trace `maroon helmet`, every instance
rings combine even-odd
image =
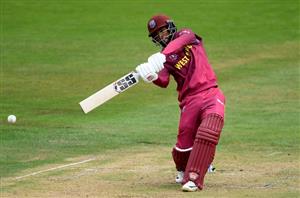
[[[151,37],[153,42],[163,47],[166,47],[168,43],[172,40],[177,30],[175,25],[171,19],[171,18],[163,14],[159,14],[150,18],[147,25],[149,34],[149,37]],[[165,32],[163,31],[167,31],[169,33],[168,34],[165,38],[161,39],[159,35],[159,33]]]

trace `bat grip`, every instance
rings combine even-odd
[[[133,71],[133,74],[136,79],[139,79],[140,78],[140,74],[137,72]]]

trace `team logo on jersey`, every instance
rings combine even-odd
[[[176,61],[178,59],[178,55],[177,54],[173,54],[169,56],[169,57],[171,61]]]
[[[152,29],[155,28],[156,24],[155,20],[152,19],[149,23],[149,27]]]

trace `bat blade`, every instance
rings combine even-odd
[[[134,72],[131,72],[114,82],[108,85],[102,89],[85,99],[79,103],[82,109],[86,114],[114,97],[120,93],[128,89],[133,86],[139,82],[138,78],[140,78],[138,74]]]
[[[79,103],[84,113],[87,113],[91,111],[95,108],[99,106],[112,98],[119,94],[114,88],[114,83],[111,83],[111,84],[100,90],[87,98]]]

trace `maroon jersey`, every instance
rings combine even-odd
[[[214,72],[209,62],[203,46],[202,40],[199,36],[194,34],[190,29],[182,29],[175,34],[174,38],[161,52],[166,55],[166,61],[164,65],[164,69],[159,72],[158,79],[153,83],[161,87],[167,87],[169,83],[169,78],[171,74],[177,83],[178,99],[181,102],[185,97],[197,94],[204,90],[208,89],[212,87],[217,87],[216,77]]]

